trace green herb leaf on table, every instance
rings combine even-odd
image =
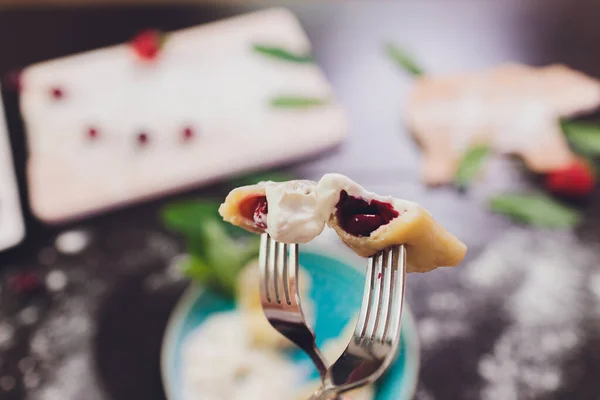
[[[466,188],[469,184],[477,175],[481,170],[490,153],[490,148],[486,146],[476,146],[469,149],[463,157],[455,175],[455,185],[461,188]]]
[[[270,105],[274,108],[306,108],[318,106],[322,106],[330,103],[330,100],[325,98],[312,97],[294,96],[278,96],[270,99]]]
[[[254,44],[253,49],[255,52],[268,57],[279,59],[285,61],[299,63],[313,63],[315,58],[310,54],[301,54],[292,52],[286,49],[281,47],[265,45],[261,44]]]
[[[561,125],[567,139],[574,149],[589,156],[600,156],[600,125],[592,123],[586,122],[562,121]]]
[[[202,200],[204,201],[193,201],[175,202],[168,205],[161,210],[161,219],[164,225],[169,229],[180,233],[188,237],[203,233],[203,224],[198,222],[207,219],[216,218],[220,218],[218,213],[219,203],[215,201]]]
[[[167,228],[185,236],[187,249],[191,258],[183,268],[186,275],[199,282],[218,290],[230,296],[234,296],[239,271],[250,261],[258,256],[259,240],[257,236],[249,234],[237,227],[237,237],[231,234],[229,228],[218,214],[218,203],[211,201],[190,201],[170,204],[161,211],[162,221]]]
[[[386,54],[400,67],[409,73],[414,76],[419,76],[424,74],[424,70],[410,57],[410,55],[398,46],[392,43],[386,43],[385,48]]]
[[[544,228],[566,228],[576,225],[581,219],[580,212],[564,205],[546,195],[540,194],[505,194],[492,197],[489,202],[490,209],[497,213],[505,215],[517,221]]]

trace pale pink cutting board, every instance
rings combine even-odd
[[[340,142],[346,131],[346,119],[340,106],[333,101],[325,105],[290,109],[272,108],[270,98],[285,95],[332,98],[332,89],[317,64],[287,62],[262,55],[252,50],[253,45],[258,43],[278,46],[296,52],[310,52],[310,44],[295,15],[284,9],[271,9],[170,33],[156,61],[142,62],[128,44],[91,51],[30,66],[23,71],[21,105],[29,144],[28,183],[33,213],[44,221],[61,221],[83,216],[186,187],[195,186],[246,171],[272,166],[319,152]],[[191,138],[185,139],[186,127],[194,133]],[[139,136],[142,132],[147,140],[141,144]]]

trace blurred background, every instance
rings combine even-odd
[[[191,279],[205,283],[183,259],[194,253],[194,237],[176,218],[202,221],[215,216],[184,207],[221,201],[231,188],[270,177],[318,179],[327,172],[343,173],[375,193],[417,201],[469,247],[466,260],[456,269],[444,268],[407,278],[407,302],[414,315],[419,347],[416,399],[595,399],[599,396],[600,338],[599,202],[596,187],[596,158],[600,153],[600,125],[595,124],[600,61],[598,53],[600,4],[592,1],[484,1],[216,2],[88,2],[5,1],[0,9],[0,69],[5,120],[0,129],[0,399],[166,400],[159,361],[167,322]],[[406,110],[440,116],[415,100],[418,83],[430,76],[460,76],[454,93],[430,100],[453,116],[433,126],[450,126],[460,113],[495,116],[503,120],[487,134],[467,132],[459,150],[443,139],[427,140],[427,129],[412,121]],[[501,114],[487,110],[498,105],[474,94],[467,103],[462,90],[488,71],[510,62],[539,67],[559,63],[585,74],[590,80],[579,91],[547,81],[543,95],[532,95],[531,77],[489,83],[488,92],[503,99]],[[556,168],[534,168],[525,161],[532,144],[518,144],[505,151],[494,137],[529,135],[549,164],[561,157],[543,143],[556,140],[572,158]],[[441,161],[453,164],[451,178],[435,186],[424,180],[424,151],[436,147]],[[172,32],[275,7],[288,10],[235,20],[211,29]],[[548,103],[569,97],[574,112],[556,112]],[[444,139],[457,133],[450,129],[434,132]],[[581,107],[576,100],[589,94],[591,103]],[[65,56],[118,45],[74,58]]]

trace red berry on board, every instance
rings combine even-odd
[[[191,140],[194,136],[194,131],[192,127],[188,126],[183,129],[183,139],[186,141]]]
[[[146,145],[149,141],[149,137],[147,133],[143,132],[142,132],[138,134],[137,139],[138,143],[142,146]]]
[[[41,286],[41,281],[39,277],[35,274],[31,272],[24,272],[13,275],[9,280],[9,285],[11,289],[14,293],[27,293],[37,289]]]
[[[94,127],[89,127],[87,133],[88,137],[93,140],[93,139],[97,139],[99,137],[99,133],[98,129]]]
[[[163,41],[161,32],[154,30],[144,30],[135,36],[131,41],[131,45],[136,54],[143,60],[154,60],[157,56],[160,50]]]
[[[50,94],[55,100],[59,100],[63,98],[65,94],[63,89],[59,87],[52,87],[50,90]]]
[[[585,160],[577,160],[567,167],[557,170],[548,173],[545,178],[545,186],[550,192],[558,195],[562,195],[570,197],[582,197],[588,195],[594,190],[596,183],[596,178],[592,168]]]
[[[21,91],[23,87],[22,77],[21,72],[21,70],[11,70],[5,75],[4,79],[4,83],[8,89],[15,91]]]

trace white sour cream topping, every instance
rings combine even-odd
[[[270,182],[264,183],[268,205],[267,224],[267,232],[277,241],[287,243],[307,243],[320,234],[338,202],[342,190],[355,197],[362,198],[368,201],[375,199],[385,202],[394,203],[394,199],[389,196],[378,196],[366,190],[346,176],[339,174],[325,174],[318,183],[310,181],[292,181],[280,183]]]
[[[319,202],[316,190],[316,183],[311,181],[288,181],[290,182],[268,184],[265,188],[268,206],[267,223],[267,231],[276,241],[287,243],[305,243],[310,241],[321,233],[329,216],[328,210],[323,208]]]

